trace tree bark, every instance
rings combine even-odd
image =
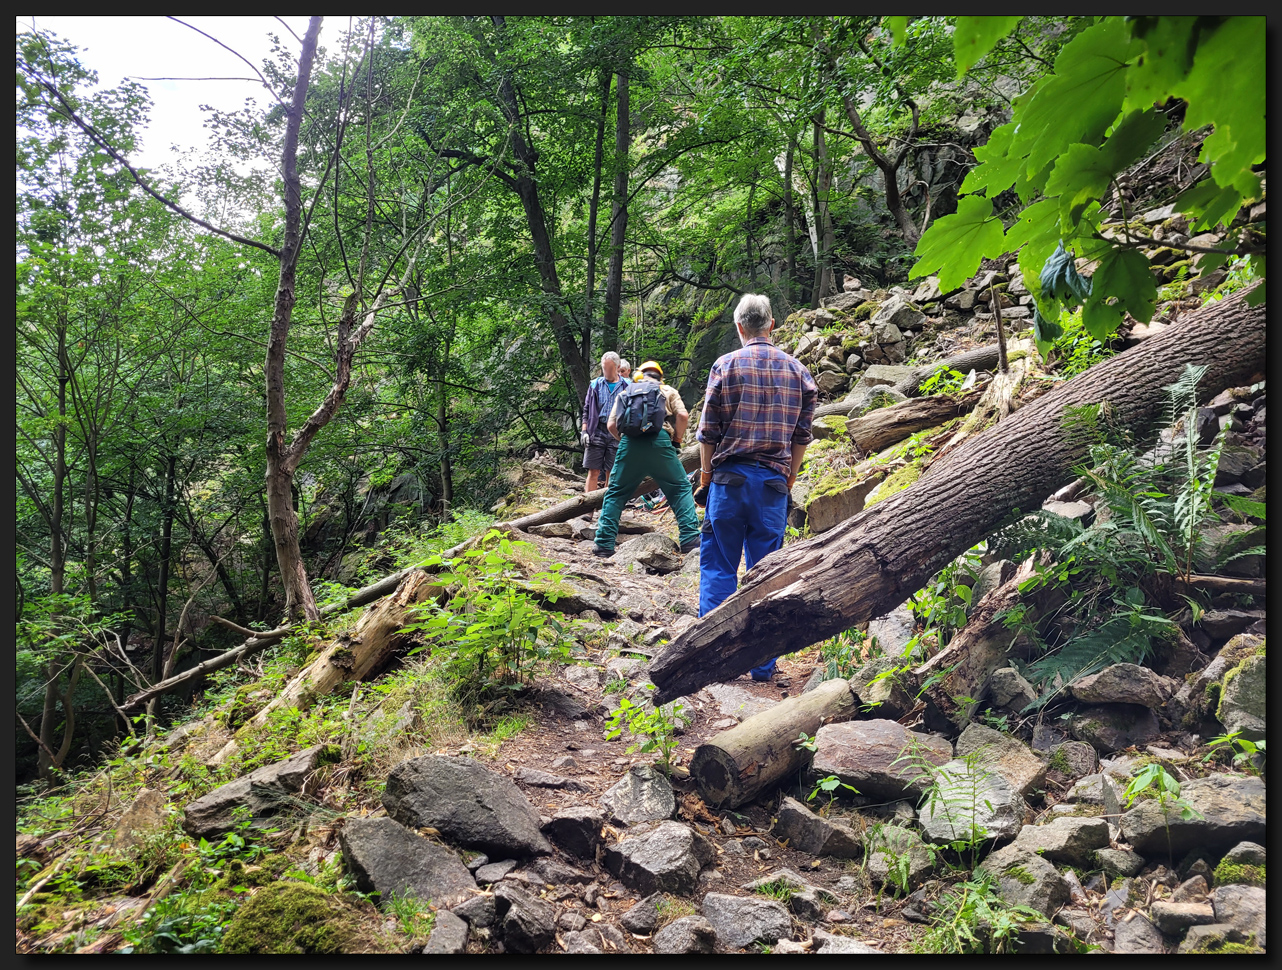
[[[628,196],[630,136],[629,115],[629,81],[627,73],[618,73],[617,78],[617,106],[615,164],[611,225],[611,250],[606,286],[602,350],[607,351],[618,351],[618,329],[621,310],[622,282],[625,240],[628,217],[627,200]],[[586,396],[586,389],[580,399]]]
[[[597,250],[597,226],[603,163],[603,151],[604,133],[608,110],[611,76],[608,71],[602,71],[600,109],[595,142],[593,186],[590,198],[587,238],[587,266],[585,286],[584,332],[580,352],[584,360],[591,360],[593,356],[591,337],[596,276]]]
[[[796,214],[792,179],[793,159],[796,147],[796,137],[790,138],[785,159],[784,177],[785,225],[785,265],[783,290],[786,307],[792,308],[794,299],[794,280],[796,272],[797,241],[796,234]]]
[[[1036,509],[1050,493],[1072,478],[1072,468],[1086,456],[1086,442],[1061,430],[1065,408],[1109,401],[1125,426],[1140,437],[1150,432],[1167,403],[1164,388],[1178,379],[1189,361],[1208,367],[1200,383],[1203,395],[1239,382],[1264,369],[1266,303],[1249,309],[1241,294],[1205,307],[1142,344],[1101,363],[1020,409],[1005,421],[967,440],[919,481],[816,538],[773,552],[745,576],[740,590],[673,640],[651,666],[658,703],[740,674],[769,659],[796,651],[895,608],[956,556],[990,534],[1012,509]]]
[[[714,806],[734,808],[752,799],[761,792],[795,775],[805,762],[806,752],[795,743],[800,734],[814,735],[821,725],[847,720],[854,714],[857,701],[846,679],[825,681],[812,691],[788,698],[771,708],[749,717],[735,727],[717,734],[696,749],[690,764],[691,775],[705,801]]]
[[[831,253],[835,243],[829,206],[832,175],[823,128],[824,113],[821,109],[814,119],[814,157],[816,170],[814,203],[816,213],[818,244],[816,255],[816,271],[813,291],[811,295],[811,309],[818,308],[820,302],[827,294],[831,281]]]
[[[153,680],[161,679],[166,626],[172,550],[172,529],[175,513],[176,464],[178,456],[170,454],[166,463],[165,493],[160,541],[157,586],[157,608],[150,673]]]

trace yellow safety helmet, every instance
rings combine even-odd
[[[663,376],[663,370],[659,363],[653,360],[649,360],[639,366],[638,371],[643,372],[650,370],[657,370],[661,380]]]

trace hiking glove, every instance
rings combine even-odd
[[[586,449],[590,444],[590,436],[588,432],[584,431],[581,434],[581,440],[582,444]]]

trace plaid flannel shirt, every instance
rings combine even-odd
[[[817,394],[816,383],[808,370],[796,359],[773,345],[768,337],[754,337],[740,349],[720,357],[711,368],[697,435],[698,441],[715,445],[712,463],[714,469],[731,459],[757,460],[787,476],[791,470],[792,444],[805,445],[813,440],[811,429]]]

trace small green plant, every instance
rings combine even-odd
[[[614,741],[626,730],[636,741],[627,748],[629,753],[639,751],[643,753],[658,752],[659,766],[667,774],[671,774],[671,756],[676,747],[675,727],[678,719],[685,723],[690,721],[681,704],[668,705],[670,709],[648,705],[635,705],[627,697],[622,697],[618,708],[607,718],[605,739]]]
[[[611,694],[623,693],[627,688],[629,683],[627,679],[621,677],[608,681],[602,688],[603,693],[608,695]]]
[[[854,794],[859,794],[858,790],[851,785],[843,782],[835,775],[829,775],[818,780],[807,797],[808,801],[814,800],[820,791],[827,793],[829,802],[824,806],[824,812],[828,809],[835,798],[839,788],[843,788]]]
[[[930,928],[914,945],[915,952],[958,954],[969,953],[998,954],[1011,952],[1015,939],[1026,924],[1045,923],[1045,915],[1029,906],[1007,904],[995,886],[993,876],[981,869],[977,876],[954,886],[936,902]]]
[[[1168,842],[1168,857],[1174,866],[1170,827],[1170,813],[1177,810],[1180,818],[1186,821],[1203,817],[1188,801],[1181,797],[1180,783],[1158,762],[1154,761],[1143,766],[1136,774],[1124,792],[1125,806],[1129,809],[1136,800],[1146,796],[1157,799],[1162,814]]]
[[[820,646],[820,662],[824,680],[851,677],[864,661],[864,652],[876,649],[876,638],[869,638],[859,630],[851,629],[838,634],[824,641]]]
[[[1210,750],[1202,760],[1206,763],[1220,757],[1226,753],[1230,753],[1232,765],[1253,774],[1260,775],[1260,770],[1256,766],[1256,755],[1264,753],[1266,749],[1265,739],[1254,741],[1241,737],[1239,730],[1210,739],[1208,743]]]
[[[990,709],[979,715],[980,722],[993,729],[1004,733],[1009,733],[1010,729],[1010,724],[1009,715],[1005,714],[997,714]]]
[[[954,369],[941,367],[936,370],[919,385],[919,393],[923,396],[948,393],[954,393],[960,390],[965,380],[965,375]]]
[[[797,892],[796,888],[786,879],[780,878],[755,887],[755,892],[762,895],[786,904]]]
[[[432,931],[436,917],[435,912],[430,907],[430,903],[423,903],[410,889],[400,894],[393,894],[385,901],[384,910],[395,917],[402,932],[415,943],[421,944],[426,942]]]
[[[922,815],[942,816],[950,828],[952,837],[947,846],[965,862],[969,856],[968,869],[974,870],[978,861],[980,849],[990,835],[980,820],[980,806],[992,811],[992,801],[986,797],[993,775],[988,766],[989,745],[982,745],[957,760],[961,762],[960,770],[946,770],[931,759],[929,750],[914,737],[902,750],[890,767],[903,763],[906,771],[905,783],[925,787],[918,807]]]

